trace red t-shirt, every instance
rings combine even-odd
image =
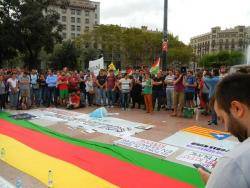
[[[80,97],[77,95],[72,95],[70,99],[71,99],[71,102],[75,104],[79,104],[80,102]]]
[[[107,88],[109,89],[113,89],[115,86],[116,80],[115,76],[108,76],[107,79]]]
[[[66,77],[62,77],[62,76],[58,78],[58,81],[61,82],[66,82],[64,83],[58,84],[58,89],[61,90],[68,90],[68,84],[67,83],[68,79]]]
[[[74,76],[73,76],[69,78],[70,89],[78,89],[79,80],[78,77]]]

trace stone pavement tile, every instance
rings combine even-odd
[[[0,161],[0,175],[5,179],[14,185],[15,185],[17,177],[20,177],[22,182],[23,188],[44,188],[48,187],[35,178],[30,176],[11,166],[7,164],[2,161]]]

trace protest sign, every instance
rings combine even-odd
[[[73,129],[78,129],[76,128],[82,129],[87,131],[85,132],[97,132],[114,136],[122,138],[123,137],[130,136],[141,132],[153,127],[153,126],[135,122],[128,121],[116,118],[110,117],[97,118],[93,118],[88,114],[84,114],[71,111],[53,108],[49,108],[47,109],[42,109],[30,110],[28,113],[32,115],[36,116],[36,119],[40,119],[45,121],[62,122],[69,126]]]
[[[160,156],[167,157],[170,155],[171,155],[178,150],[178,148],[165,144],[152,141],[138,138],[132,137],[128,137],[121,139],[122,140],[115,141],[115,143],[121,145],[136,149],[137,150],[138,150],[155,154]]]
[[[235,142],[226,140],[217,140],[208,138],[194,134],[183,131],[181,131],[161,141],[163,143],[188,149],[204,153],[211,154],[209,155],[223,156],[228,152],[232,150],[238,143],[239,142]]]
[[[185,152],[178,156],[176,159],[180,161],[192,164],[199,164],[203,166],[208,169],[212,170],[215,166],[216,165],[219,158],[219,157],[214,156],[203,153],[201,153],[193,151],[185,151]]]
[[[103,69],[104,69],[104,59],[102,56],[102,58],[92,61],[89,62],[89,71],[94,73],[96,77],[98,75],[100,70]]]

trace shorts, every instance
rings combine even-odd
[[[196,95],[192,92],[188,92],[186,93],[185,94],[185,99],[186,101],[190,101],[194,100],[194,95]]]
[[[69,95],[68,90],[61,90],[59,91],[60,93],[60,98],[62,99],[66,99]]]

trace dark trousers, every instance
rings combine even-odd
[[[56,94],[56,87],[48,87],[47,90],[47,106],[50,106],[52,104],[56,104],[57,100],[56,102],[57,99]]]
[[[125,109],[128,107],[128,103],[129,93],[121,93],[121,100],[122,108]]]
[[[158,105],[157,109],[160,110],[161,108],[162,103],[163,105],[163,100],[164,92],[160,90],[156,90],[154,91],[153,92],[153,109],[155,107],[156,99],[158,101]]]
[[[6,99],[6,95],[4,94],[0,94],[0,110],[6,108],[5,105]]]
[[[87,92],[87,95],[88,105],[91,106],[93,105],[93,102],[94,96],[96,94]]]

